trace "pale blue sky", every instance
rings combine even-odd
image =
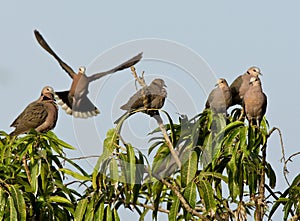
[[[38,29],[57,53],[76,70],[81,65],[86,65],[88,74],[106,69],[127,58],[126,54],[122,54],[115,60],[109,58],[110,64],[95,59],[104,52],[125,42],[147,38],[165,39],[184,45],[203,57],[217,77],[224,77],[230,83],[252,65],[259,66],[263,74],[262,78],[263,88],[268,97],[267,117],[271,127],[276,126],[282,129],[287,156],[299,151],[298,132],[300,105],[297,88],[299,88],[300,74],[299,62],[300,44],[299,14],[300,2],[296,0],[288,1],[228,1],[224,2],[208,1],[195,1],[176,3],[172,1],[111,1],[103,3],[96,1],[77,2],[71,1],[60,1],[42,2],[38,1],[20,2],[14,1],[1,2],[0,25],[1,29],[0,54],[0,97],[1,101],[0,129],[10,132],[9,125],[28,103],[38,98],[42,86],[49,85],[58,90],[68,89],[71,81],[54,60],[39,47],[34,39],[33,30]],[[82,121],[75,121],[60,110],[59,120],[54,132],[62,139],[81,149],[85,154],[98,154],[106,129],[113,127],[112,121],[122,113],[115,102],[126,102],[128,97],[134,90],[133,82],[129,72],[124,71],[110,78],[101,80],[101,90],[96,83],[91,86],[91,97],[102,113],[96,118],[85,122],[81,125]],[[191,115],[200,111],[204,108],[206,90],[198,91],[193,86],[189,88],[185,86],[186,76],[175,66],[161,64],[150,60],[146,60],[137,66],[138,70],[145,70],[150,82],[155,76],[165,77],[168,84],[168,93],[170,100],[165,109],[172,112],[180,108],[181,97],[178,98],[176,86],[182,84],[186,92],[193,96]],[[274,135],[269,141],[268,158],[278,174],[278,188],[282,190],[287,187],[282,177],[281,153],[278,136]],[[91,125],[98,128],[93,132],[100,146],[85,152],[80,144],[90,142],[81,134],[84,127],[90,128]],[[298,172],[299,158],[295,158],[290,167],[290,181]],[[200,81],[207,88],[212,88],[213,84],[206,78]],[[68,153],[69,156],[78,156],[83,153],[79,152]],[[144,133],[136,133],[137,137],[147,138]],[[138,49],[128,52],[129,59]],[[123,97],[120,101],[114,96],[121,93]],[[148,128],[154,128],[156,124],[149,122]],[[148,122],[146,116],[139,116],[144,122]],[[128,95],[121,90],[127,86]],[[129,127],[135,127],[132,122]],[[110,109],[113,102],[113,110]]]

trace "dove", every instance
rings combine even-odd
[[[167,92],[165,88],[166,86],[164,80],[160,79],[154,79],[150,84],[149,86],[146,86],[141,89],[134,94],[134,95],[129,98],[128,102],[120,107],[120,109],[128,111],[113,123],[117,124],[126,114],[127,114],[140,109],[146,109],[145,113],[146,113],[151,116],[157,115],[159,114],[157,110],[146,110],[149,109],[160,109],[163,107],[165,100],[167,96]]]
[[[223,78],[219,78],[221,79],[218,79],[216,86],[210,93],[206,102],[205,108],[210,108],[213,112],[218,113],[222,113],[226,115],[227,115],[227,108],[231,105],[232,101],[231,91],[226,80]]]
[[[260,69],[257,67],[253,66],[248,69],[246,73],[237,77],[230,86],[230,88],[232,96],[232,102],[231,106],[233,106],[237,104],[242,105],[243,105],[243,99],[246,92],[249,88],[249,82],[251,77],[256,77],[260,75],[262,75]]]
[[[55,58],[64,71],[66,71],[72,79],[71,86],[69,90],[54,93],[58,104],[62,106],[66,113],[74,116],[75,117],[84,118],[91,117],[95,116],[100,113],[99,109],[93,104],[87,96],[89,92],[88,89],[89,83],[105,76],[125,69],[130,67],[134,65],[140,61],[142,57],[142,52],[121,64],[107,71],[96,73],[90,76],[85,75],[86,69],[84,66],[79,67],[78,73],[75,73],[73,69],[60,58],[51,48],[40,33],[36,30],[34,30],[35,37],[40,46],[44,49],[51,55]]]
[[[250,86],[244,96],[244,102],[243,107],[245,111],[245,113],[250,125],[256,125],[258,128],[260,125],[260,123],[262,119],[266,112],[267,104],[267,97],[262,90],[261,82],[258,76],[254,77],[251,77],[249,84]]]
[[[55,102],[54,97],[54,92],[53,87],[47,86],[43,88],[39,99],[29,104],[24,110],[13,122],[10,126],[15,127],[14,131],[9,134],[12,136],[16,136],[21,134],[26,133],[31,129],[34,129],[39,132],[46,132],[54,128],[56,124],[58,116],[58,108]]]

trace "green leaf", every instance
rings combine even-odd
[[[95,196],[94,194],[92,198],[89,202],[86,209],[86,213],[85,220],[89,221],[90,220],[94,220],[95,208]]]
[[[200,180],[200,182],[196,183],[199,185],[197,185],[200,196],[203,200],[205,205],[206,211],[216,211],[216,202],[214,198],[214,194],[211,183],[205,180]]]
[[[114,129],[109,129],[107,133],[104,141],[103,148],[103,152],[101,156],[99,157],[93,172],[92,177],[92,184],[94,189],[96,190],[97,188],[97,177],[100,167],[100,166],[103,162],[104,161],[110,157],[111,157],[115,148],[115,145],[119,143],[117,142],[118,138],[118,134],[116,130]]]
[[[164,185],[159,181],[157,181],[154,185],[153,191],[155,192],[154,205],[153,215],[152,218],[156,220],[157,218],[158,210],[160,203],[162,190]]]
[[[202,180],[204,176],[205,177],[211,177],[216,178],[222,180],[226,183],[228,183],[228,177],[225,176],[219,173],[215,172],[209,172],[201,171],[201,173],[199,175],[199,179]]]
[[[196,204],[196,184],[194,182],[190,182],[186,188],[185,187],[184,193],[184,197],[191,207],[194,208]]]
[[[65,204],[73,206],[73,203],[71,201],[64,197],[58,196],[50,196],[48,200],[48,202],[52,203],[53,202],[61,204]]]
[[[104,202],[101,202],[95,213],[95,217],[94,220],[97,221],[102,221],[104,216]]]
[[[194,151],[188,151],[184,153],[184,154],[182,162],[183,162],[181,170],[181,177],[182,175],[181,181],[182,187],[186,187],[195,177],[195,175],[197,171],[198,164],[198,160],[197,153]]]
[[[61,168],[58,170],[62,171],[62,172],[67,174],[75,178],[76,179],[80,180],[89,181],[91,180],[91,178],[80,174],[69,169],[65,168]]]
[[[196,184],[194,182],[190,182],[187,186],[184,191],[184,194],[183,195],[187,202],[190,206],[191,208],[195,208],[196,202],[196,194],[197,196],[196,189]],[[186,220],[190,220],[191,219],[191,215],[192,214],[188,213],[186,215]]]
[[[76,208],[74,216],[75,221],[82,221],[87,207],[88,200],[89,199],[85,198],[81,200],[80,200],[77,205]]]
[[[113,220],[116,221],[120,221],[120,218],[116,209],[114,207],[113,212]]]
[[[43,191],[46,192],[47,190],[48,182],[48,178],[47,180],[49,173],[48,167],[47,163],[42,162],[41,165],[40,175],[42,184],[41,186]]]
[[[172,203],[169,214],[168,215],[168,220],[171,221],[177,221],[177,217],[179,209],[180,203],[180,201],[178,197],[174,197],[174,201]]]
[[[116,159],[112,158],[109,164],[110,171],[109,176],[109,177],[112,181],[114,183],[118,181],[120,181],[119,172],[118,165]]]
[[[136,160],[134,151],[133,147],[129,144],[127,144],[126,147],[128,160],[125,167],[127,171],[127,178],[126,180],[128,184],[130,184],[132,190],[133,188],[135,183],[136,171]]]
[[[2,220],[4,216],[5,212],[5,208],[7,199],[5,192],[1,186],[0,189],[0,220]]]
[[[34,165],[31,168],[30,174],[31,176],[31,187],[34,194],[36,195],[38,191],[38,178],[40,174],[40,172],[39,165],[40,165],[39,161],[35,161]]]
[[[267,175],[269,179],[269,185],[271,188],[275,188],[276,184],[276,176],[275,172],[272,167],[268,162],[267,165]]]
[[[44,135],[44,138],[45,136],[47,140],[50,140],[55,142],[59,145],[68,149],[76,150],[75,149],[77,148],[75,148],[69,144],[62,140],[57,137],[52,131],[48,131],[47,134]]]
[[[111,210],[110,205],[106,205],[108,206],[105,208],[106,221],[113,221],[112,216],[113,218],[112,214],[113,215]]]
[[[9,216],[9,220],[12,221],[17,221],[18,219],[17,211],[16,210],[12,196],[9,196],[8,199]]]
[[[19,220],[26,220],[26,209],[25,200],[24,200],[22,192],[19,189],[12,185],[10,185],[8,189],[9,189],[9,192],[14,202],[14,205],[17,211]]]

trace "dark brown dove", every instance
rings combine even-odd
[[[256,77],[262,74],[259,68],[257,67],[250,67],[247,71],[247,72],[240,76],[236,78],[230,86],[232,97],[232,105],[230,106],[237,105],[235,104],[243,105],[243,98],[246,92],[249,88],[249,84],[251,76],[252,77]]]
[[[144,87],[138,91],[131,97],[130,98],[128,102],[120,107],[122,110],[126,110],[127,112],[114,122],[116,124],[127,114],[132,112],[133,111],[141,109],[159,109],[163,107],[167,93],[166,89],[163,87],[166,87],[164,80],[160,79],[156,79],[151,82],[149,86]],[[148,114],[151,116],[157,115],[159,114],[157,110],[148,110],[144,112]]]
[[[58,115],[58,108],[55,102],[54,97],[54,91],[52,87],[47,86],[42,89],[41,95],[39,99],[29,104],[25,109],[14,121],[10,126],[15,127],[14,131],[9,134],[12,136],[16,136],[27,132],[31,129],[34,129],[39,132],[46,132],[54,128],[56,124]]]
[[[85,118],[95,116],[100,113],[100,112],[89,99],[87,96],[88,92],[88,87],[89,83],[100,78],[105,76],[130,67],[140,61],[142,57],[142,53],[139,54],[130,59],[114,68],[104,72],[94,74],[90,76],[85,76],[85,67],[80,67],[78,73],[76,74],[71,67],[59,58],[56,54],[50,47],[39,32],[35,29],[34,33],[37,40],[41,47],[45,49],[49,53],[56,59],[62,68],[62,69],[66,71],[73,80],[71,86],[70,90],[67,91],[57,92],[55,97],[58,104],[62,106],[66,113],[75,116],[73,117]]]
[[[213,112],[218,113],[222,113],[226,115],[227,115],[227,108],[231,105],[232,99],[231,92],[227,82],[224,78],[219,78],[216,85],[216,88],[213,89],[209,95],[206,104],[206,108],[208,108],[212,109]]]
[[[244,96],[244,104],[243,106],[248,120],[250,125],[255,125],[259,127],[261,121],[263,117],[266,112],[267,102],[267,98],[265,94],[263,93],[260,78],[256,76],[257,77],[252,77],[249,82],[250,86]]]

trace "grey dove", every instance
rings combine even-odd
[[[39,132],[46,132],[54,128],[56,124],[58,116],[58,108],[55,102],[54,97],[54,91],[52,87],[47,86],[42,89],[41,95],[39,99],[29,104],[24,110],[13,122],[10,126],[15,127],[14,131],[9,134],[12,136],[16,136],[27,132],[31,129],[34,129]]]
[[[159,114],[157,110],[146,110],[149,109],[160,109],[163,107],[165,100],[167,96],[167,92],[165,88],[166,86],[164,80],[160,79],[154,79],[150,84],[149,86],[146,86],[141,89],[134,94],[128,101],[128,102],[120,107],[123,111],[124,110],[128,111],[113,123],[117,124],[126,114],[131,113],[131,115],[133,111],[141,109],[146,109],[144,112],[151,116],[157,115]]]
[[[58,56],[51,48],[47,43],[41,34],[35,29],[34,33],[37,40],[40,45],[44,49],[55,58],[64,71],[66,71],[72,79],[72,83],[69,90],[60,92],[56,92],[55,97],[58,104],[62,106],[66,113],[74,116],[75,117],[84,118],[91,117],[95,116],[101,112],[98,109],[90,100],[87,96],[89,92],[88,89],[89,83],[105,76],[130,67],[140,61],[142,57],[142,52],[121,64],[107,71],[96,73],[88,77],[85,73],[86,69],[83,66],[79,68],[79,72],[75,73],[72,68],[63,61]]]
[[[249,82],[251,77],[256,77],[262,74],[259,68],[254,66],[248,69],[247,72],[240,76],[236,78],[230,86],[232,97],[232,102],[231,106],[236,105],[236,104],[243,105],[243,99],[246,92],[249,88]]]
[[[263,93],[260,79],[256,76],[257,77],[252,77],[249,82],[250,87],[247,91],[244,96],[244,104],[243,106],[248,120],[250,125],[255,125],[259,127],[262,119],[266,112],[267,104],[267,98],[265,94]]]
[[[206,102],[205,108],[210,108],[213,112],[218,113],[222,113],[226,115],[227,115],[227,108],[231,105],[232,101],[231,91],[226,80],[223,78],[219,78],[221,79],[218,79],[216,86],[210,93]]]

